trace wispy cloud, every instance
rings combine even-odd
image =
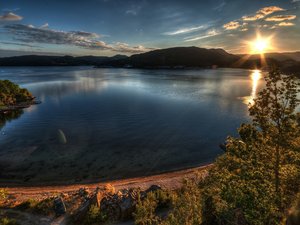
[[[98,39],[102,36],[97,34],[83,31],[60,31],[47,28],[41,27],[35,27],[31,25],[13,24],[4,26],[5,29],[13,35],[15,40],[25,43],[55,44],[58,45],[69,45],[84,48],[91,50],[109,50],[117,52],[132,53],[139,53],[148,51],[152,49],[141,46],[130,46],[124,43],[108,44]]]
[[[202,25],[200,26],[193,27],[183,28],[179,29],[175,31],[169,32],[164,33],[164,35],[170,35],[170,36],[174,35],[185,34],[197,31],[205,28],[206,27]]]
[[[235,30],[241,26],[241,24],[237,21],[232,21],[228,23],[223,25],[223,28],[226,30]]]
[[[23,17],[18,15],[11,12],[7,13],[3,15],[0,15],[0,21],[19,21],[23,19]]]
[[[199,36],[194,37],[190,37],[184,38],[184,42],[190,42],[199,40],[211,37],[216,36],[222,33],[220,33],[220,32],[214,29],[208,31],[204,34]]]
[[[222,11],[222,9],[226,6],[226,2],[224,1],[221,2],[221,3],[214,8],[212,9],[218,11]]]
[[[267,21],[277,21],[275,22],[280,21],[292,20],[296,19],[297,16],[295,15],[277,15],[279,16],[275,16],[264,19]]]
[[[33,48],[37,47],[37,46],[29,44],[23,43],[11,42],[7,42],[1,41],[0,43],[6,45],[14,45],[15,47],[15,45],[24,47],[28,47]]]

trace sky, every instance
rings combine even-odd
[[[166,0],[35,0],[0,0],[0,57],[25,54],[72,55],[76,56],[83,55],[112,56],[118,54],[132,55],[158,49],[181,46],[194,46],[206,48],[222,48],[231,53],[239,54],[250,53],[249,43],[259,35],[269,40],[268,52],[277,52],[296,51],[300,50],[300,0]]]

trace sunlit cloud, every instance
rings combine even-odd
[[[296,19],[296,15],[277,15],[279,16],[275,16],[264,19],[267,21],[277,21],[275,22],[281,21],[292,20]]]
[[[235,21],[232,21],[228,23],[223,25],[223,28],[226,30],[234,30],[240,27],[241,26],[239,22]]]
[[[289,22],[282,22],[277,25],[279,26],[293,26],[296,24]]]
[[[164,35],[172,35],[170,36],[175,35],[184,34],[194,32],[205,28],[205,26],[200,25],[202,26],[192,27],[179,29],[175,31],[169,32],[164,33]]]
[[[271,6],[269,7],[265,7],[261,9],[256,13],[260,14],[259,13],[266,15],[272,14],[272,13],[280,11],[284,11],[285,9],[275,6]]]
[[[271,14],[275,12],[282,11],[286,10],[285,9],[275,6],[268,6],[270,7],[265,7],[260,9],[260,10],[257,11],[255,15],[250,15],[244,16],[243,15],[242,20],[247,21],[253,21],[265,18],[266,16]]]
[[[262,14],[255,14],[257,15],[249,16],[244,16],[241,18],[245,21],[253,21],[264,18],[266,16]]]
[[[7,13],[3,15],[0,15],[0,21],[19,21],[23,19],[23,17],[18,15],[11,12]]]

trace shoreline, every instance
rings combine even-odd
[[[170,190],[174,190],[180,188],[184,179],[196,177],[199,174],[204,177],[207,176],[207,171],[213,164],[205,165],[193,168],[158,174],[157,175],[143,176],[133,178],[129,178],[110,181],[97,182],[93,183],[74,184],[56,185],[34,186],[24,186],[19,185],[15,186],[10,185],[5,187],[3,184],[0,184],[0,188],[4,188],[10,195],[14,195],[18,199],[25,199],[29,197],[42,197],[56,193],[69,193],[77,191],[81,188],[87,188],[91,190],[94,190],[99,187],[103,187],[108,184],[113,185],[116,190],[128,189],[133,188],[140,188],[142,191],[148,188],[152,185],[158,185],[166,189]]]

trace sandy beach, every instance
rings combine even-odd
[[[30,198],[45,198],[45,196],[52,196],[56,193],[71,193],[77,191],[81,188],[87,188],[92,191],[98,187],[102,187],[108,184],[113,185],[117,191],[123,189],[135,188],[139,188],[143,190],[148,188],[152,185],[158,185],[165,189],[173,190],[178,188],[182,185],[182,181],[187,178],[192,178],[199,174],[202,176],[207,176],[207,169],[213,165],[209,164],[204,166],[183,170],[172,172],[164,173],[157,175],[116,180],[112,181],[94,183],[80,184],[61,185],[49,186],[15,186],[6,187],[2,184],[1,188],[5,188],[9,194],[13,195],[17,201],[21,201]]]

